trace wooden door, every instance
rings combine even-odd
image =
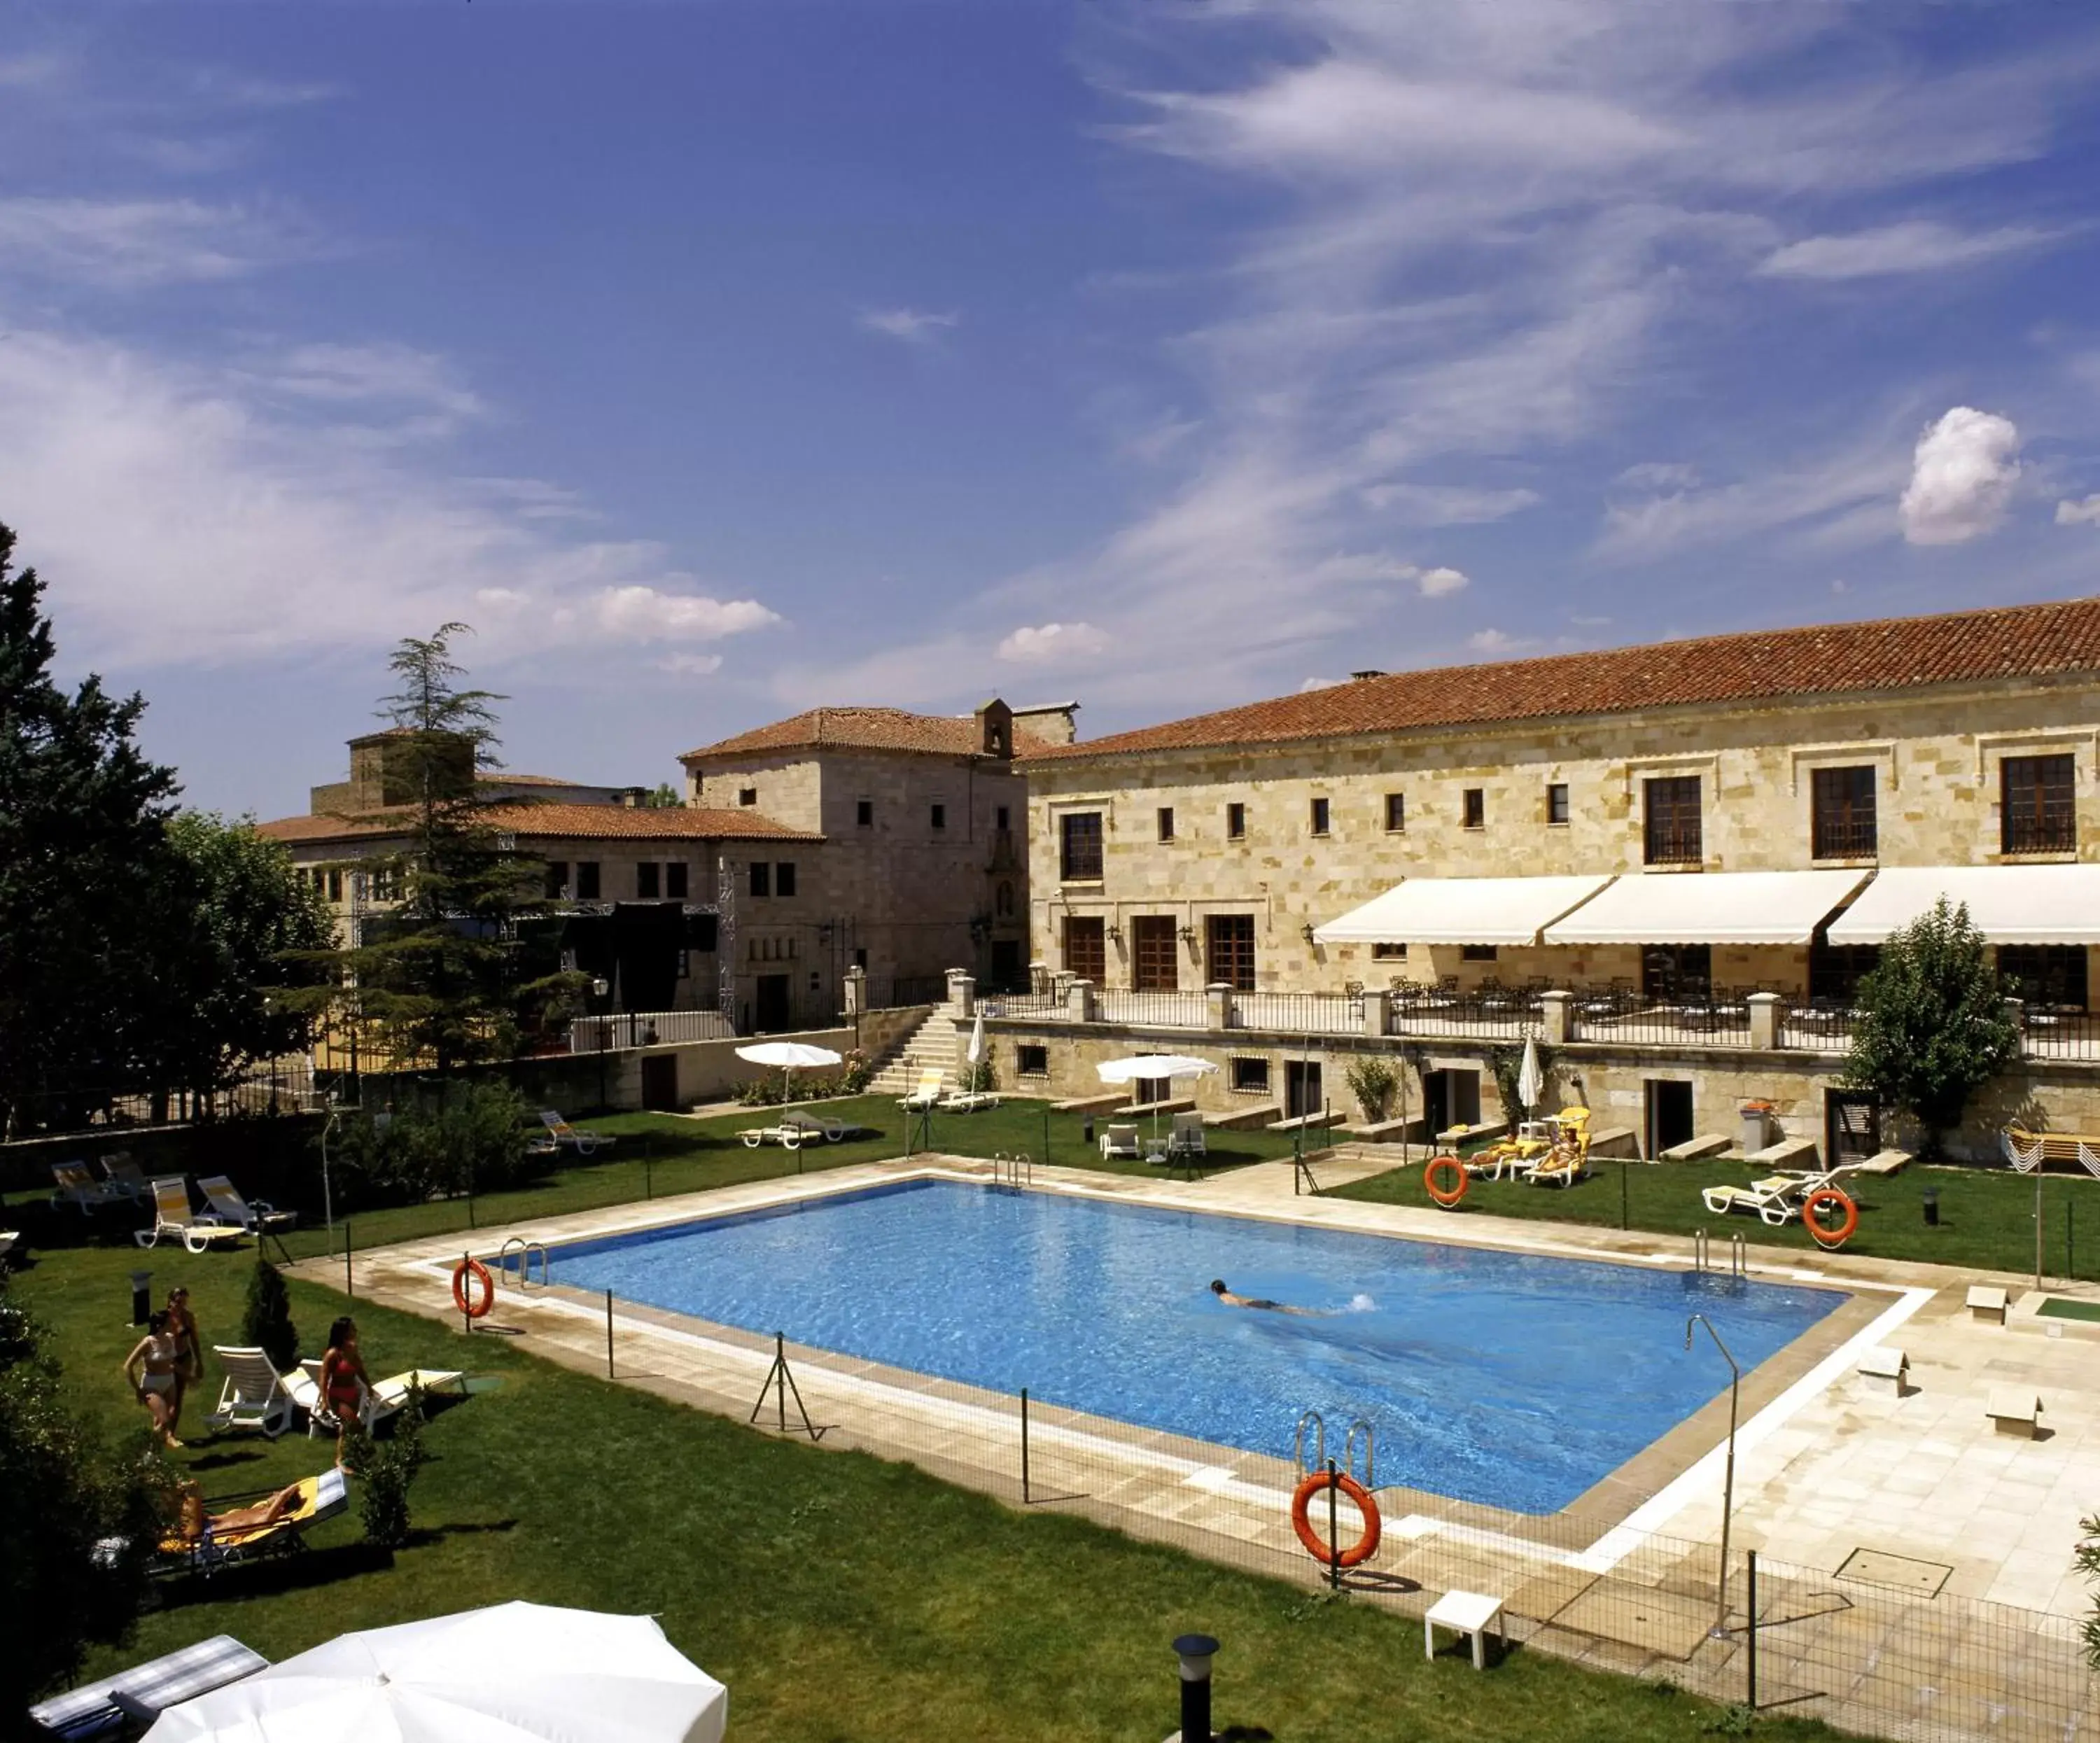
[[[780,1032],[792,1027],[790,978],[788,975],[763,975],[757,977],[755,1027],[759,1033]]]
[[[675,1111],[680,1107],[677,1083],[677,1061],[675,1056],[667,1054],[645,1056],[641,1061],[642,1096],[643,1107],[647,1110]]]
[[[1319,1061],[1290,1061],[1286,1062],[1286,1117],[1295,1117],[1321,1113],[1324,1105],[1321,1066]]]
[[[1167,916],[1141,916],[1131,920],[1134,991],[1174,991],[1177,986],[1176,935],[1174,919]]]

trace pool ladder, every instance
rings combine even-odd
[[[1747,1240],[1740,1232],[1731,1231],[1728,1235],[1728,1274],[1732,1278],[1748,1281]],[[1693,1230],[1693,1269],[1703,1273],[1713,1269],[1710,1238],[1704,1227]]]
[[[505,1241],[499,1254],[497,1270],[499,1275],[507,1280],[510,1274],[511,1256],[514,1250],[518,1256],[517,1286],[523,1289],[531,1286],[531,1263],[532,1255],[536,1253],[540,1260],[539,1287],[545,1288],[549,1280],[549,1260],[546,1247],[540,1242],[514,1236]]]
[[[1294,1467],[1301,1479],[1326,1467],[1324,1416],[1316,1410],[1307,1410],[1299,1416],[1294,1436]],[[1364,1450],[1363,1485],[1366,1489],[1374,1489],[1374,1430],[1368,1420],[1359,1417],[1352,1421],[1346,1433],[1343,1453],[1337,1467],[1343,1475],[1355,1475],[1355,1454],[1360,1435]],[[1304,1456],[1308,1425],[1313,1432],[1313,1453],[1309,1464]]]
[[[1010,1185],[1017,1189],[1025,1185],[1032,1185],[1032,1158],[1027,1151],[1010,1155],[999,1151],[993,1156],[995,1183]]]

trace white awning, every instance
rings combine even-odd
[[[1816,929],[1868,876],[1863,870],[1626,875],[1584,907],[1546,929],[1545,942],[1561,945],[1701,943],[1749,945],[1806,945]]]
[[[1848,911],[1830,926],[1829,938],[1833,944],[1879,944],[1895,931],[1926,913],[1943,893],[1952,903],[1966,904],[1972,923],[1994,944],[2100,944],[2100,864],[2081,864],[1884,868]]]
[[[1321,944],[1383,943],[1534,945],[1542,929],[1589,899],[1612,880],[1608,875],[1493,878],[1410,879],[1370,902],[1316,929],[1314,940]]]

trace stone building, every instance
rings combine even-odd
[[[1838,1088],[1852,988],[1878,940],[1946,892],[1970,903],[2028,1013],[2031,1082],[2007,1087],[2062,1119],[2085,1114],[2100,1044],[2086,1030],[2089,953],[2100,920],[2100,600],[1748,634],[1434,671],[1359,673],[1350,683],[1027,755],[1035,995],[1008,1003],[1015,1060],[1061,1093],[1087,1090],[1091,1057],[1153,1030],[1184,1051],[1203,1029],[1223,1071],[1199,1091],[1215,1110],[1274,1101],[1291,1114],[1349,1105],[1340,1079],[1354,1052],[1404,1053],[1413,1106],[1435,1124],[1498,1111],[1489,1054],[1538,1034],[1554,1046],[1564,1086],[1650,1153],[1701,1132],[1733,1133],[1741,1099],[1772,1101],[1785,1130],[1832,1149],[1881,1140],[1879,1116]],[[1083,1036],[1067,1020],[1079,1010],[1115,1032]]]
[[[995,699],[967,717],[933,717],[884,708],[819,708],[683,754],[689,803],[717,814],[761,815],[822,840],[800,921],[806,951],[821,960],[830,986],[855,965],[863,969],[878,1002],[911,1003],[945,997],[945,970],[966,967],[987,988],[1026,982],[1029,870],[1026,844],[1027,788],[1013,759],[1071,742],[1075,704],[1018,711]]]

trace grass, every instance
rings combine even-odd
[[[2032,1273],[2036,1264],[2034,1180],[2005,1171],[1913,1165],[1902,1175],[1883,1178],[1847,1177],[1861,1207],[1860,1227],[1843,1251],[1863,1256]],[[1718,1217],[1701,1202],[1700,1189],[1718,1184],[1745,1185],[1758,1172],[1743,1163],[1710,1161],[1655,1164],[1600,1159],[1587,1180],[1566,1189],[1476,1180],[1454,1217],[1486,1214],[1687,1236],[1702,1226],[1717,1238],[1737,1231],[1754,1244],[1813,1251],[1815,1242],[1798,1221],[1776,1229],[1743,1212]],[[2045,1269],[2051,1278],[2100,1277],[2100,1185],[2081,1175],[2044,1178]],[[1431,1207],[1418,1164],[1335,1189],[1337,1198]],[[1939,1223],[1932,1227],[1925,1221],[1922,1195],[1929,1189],[1938,1196]]]
[[[426,1438],[435,1457],[412,1492],[415,1540],[390,1557],[365,1551],[353,1516],[317,1529],[311,1552],[285,1563],[165,1586],[128,1648],[97,1652],[90,1675],[226,1631],[276,1660],[343,1632],[512,1598],[657,1615],[673,1643],[730,1687],[732,1735],[757,1743],[910,1738],[1155,1741],[1174,1725],[1177,1695],[1169,1640],[1191,1629],[1219,1636],[1217,1719],[1302,1743],[1400,1736],[1430,1743],[1490,1743],[1549,1735],[1573,1743],[1693,1743],[1726,1722],[1719,1708],[1520,1650],[1485,1677],[1454,1653],[1424,1663],[1416,1622],[1202,1562],[1066,1516],[1014,1510],[896,1463],[768,1439],[736,1423],[543,1363],[511,1344],[360,1303],[356,1316],[375,1372],[417,1365],[465,1367],[479,1378],[474,1396],[436,1414]],[[135,1432],[140,1415],[116,1373],[134,1335],[126,1323],[131,1251],[82,1248],[45,1254],[12,1285],[51,1331],[73,1402],[115,1432]],[[321,1468],[332,1455],[327,1441],[245,1435],[196,1441],[174,1457],[217,1498],[266,1489]],[[156,1294],[179,1279],[191,1287],[207,1344],[234,1339],[249,1258],[155,1254]],[[293,1306],[309,1353],[342,1300],[316,1284],[293,1283]],[[1820,1725],[1774,1717],[1759,1732],[1781,1741],[1832,1736]]]

